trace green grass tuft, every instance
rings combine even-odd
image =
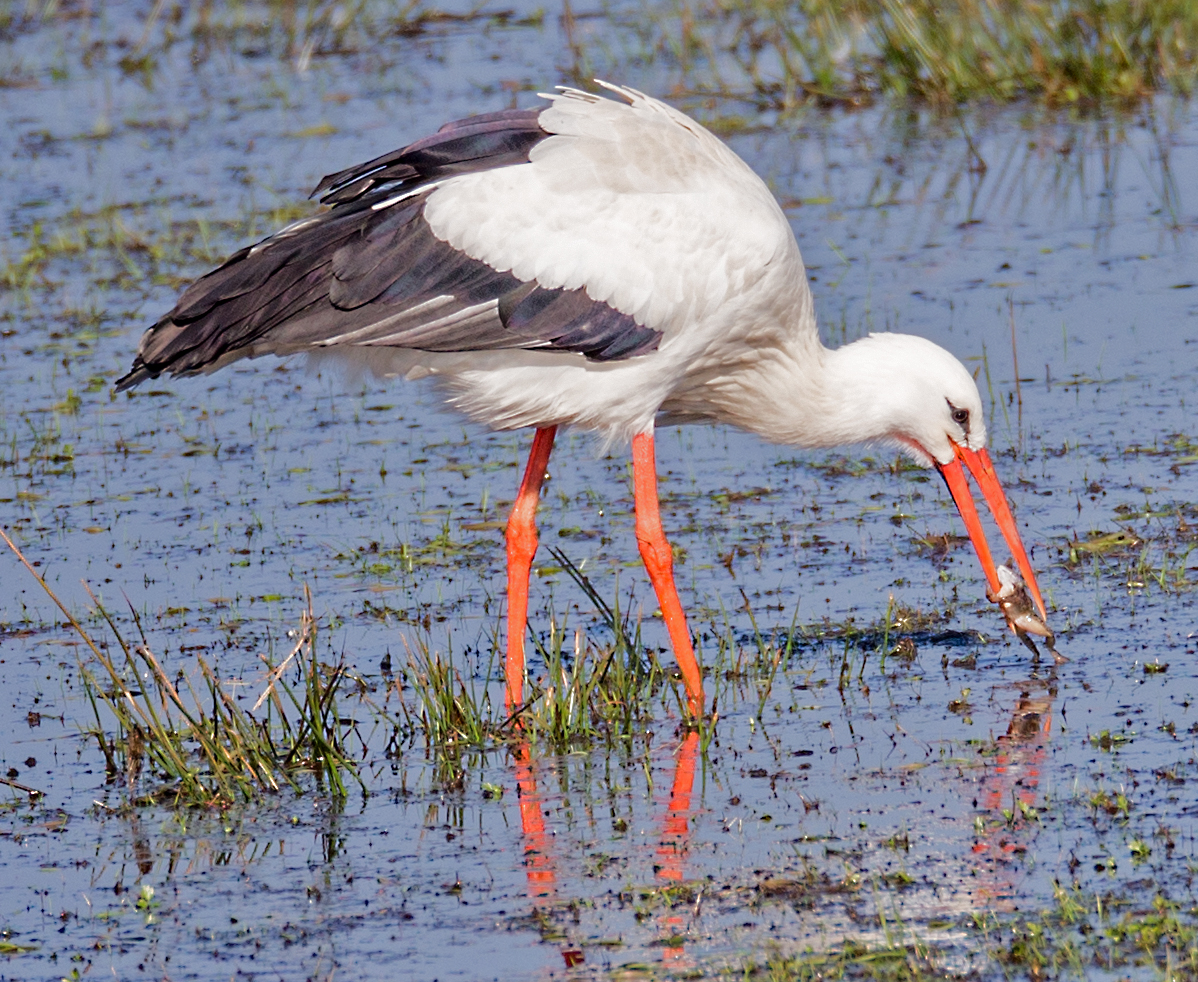
[[[3,530],[0,535],[65,616],[91,655],[80,661],[80,676],[97,724],[92,732],[104,756],[110,781],[124,779],[131,805],[159,803],[189,806],[224,807],[287,788],[302,794],[304,776],[311,776],[324,792],[341,799],[347,795],[346,775],[365,788],[347,748],[356,723],[339,715],[336,696],[348,676],[345,666],[322,666],[316,653],[316,623],[310,601],[294,649],[279,667],[268,665],[267,684],[252,711],[241,707],[206,659],[197,654],[198,678],[194,680],[181,673],[172,679],[153,652],[143,632],[140,644],[132,645],[123,638],[113,618],[84,584],[98,612],[113,632],[122,655],[113,657],[66,607]],[[293,662],[301,680],[294,687],[283,678]],[[267,709],[262,719],[253,714],[265,703]],[[134,622],[141,632],[140,618],[130,607]]]
[[[724,64],[729,55],[754,95],[784,108],[810,100],[864,104],[882,95],[948,107],[970,101],[1007,101],[1029,97],[1053,105],[1081,103],[1134,103],[1166,90],[1189,95],[1198,80],[1198,5],[1189,0],[799,0],[682,0],[665,16],[651,8],[647,14],[660,31],[659,46],[675,56],[689,75],[710,72],[715,89],[735,90],[741,82],[730,79]]]

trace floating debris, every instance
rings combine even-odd
[[[1067,546],[1068,552],[1068,565],[1073,566],[1079,565],[1085,558],[1120,555],[1126,554],[1143,545],[1143,540],[1137,536],[1129,529],[1121,529],[1115,532],[1103,533],[1091,533],[1087,538],[1070,541]]]

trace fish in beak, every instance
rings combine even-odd
[[[961,515],[989,584],[987,595],[992,602],[1001,602],[1004,587],[995,564],[964,472],[967,467],[977,484],[1007,544],[1042,620],[1047,621],[1046,609],[1031,565],[1003,490],[986,449],[975,451],[954,442],[955,458],[947,464],[937,466]]]

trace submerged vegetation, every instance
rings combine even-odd
[[[1158,892],[1145,902],[1131,902],[1111,892],[1089,892],[1057,883],[1052,907],[1011,917],[979,909],[952,926],[953,932],[977,939],[982,957],[971,959],[968,971],[961,971],[958,942],[920,940],[902,923],[880,915],[877,944],[849,938],[824,950],[787,951],[779,943],[744,967],[744,977],[772,982],[807,982],[849,980],[888,980],[912,982],[968,978],[1088,979],[1096,973],[1184,981],[1198,978],[1198,907],[1187,907]]]

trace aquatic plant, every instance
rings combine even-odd
[[[69,610],[2,529],[0,536],[64,615],[91,655],[79,661],[81,683],[95,718],[94,736],[104,757],[110,781],[123,776],[132,804],[160,803],[222,807],[286,788],[301,794],[305,789],[302,777],[310,774],[329,795],[346,797],[346,775],[362,783],[347,746],[355,721],[342,719],[337,707],[337,694],[348,675],[344,664],[330,668],[319,663],[316,648],[316,621],[309,602],[292,652],[277,666],[267,665],[266,685],[252,712],[240,706],[204,656],[196,652],[198,679],[181,673],[173,679],[152,651],[135,610],[129,610],[141,636],[141,644],[130,644],[121,634],[111,614],[84,584],[97,612],[111,630],[122,654],[114,658]],[[298,688],[286,682],[285,673],[293,662],[301,680]],[[252,714],[266,702],[268,711],[261,720]]]
[[[658,49],[671,55],[689,75],[704,77],[703,88],[733,94],[746,82],[751,96],[785,108],[805,101],[862,104],[879,97],[910,99],[946,107],[973,100],[1002,101],[1029,97],[1054,105],[1084,102],[1136,102],[1164,89],[1189,94],[1198,78],[1198,7],[1187,0],[1034,0],[1025,3],[1014,0],[799,0],[677,0],[670,6],[646,5],[644,13]]]
[[[104,754],[110,774],[124,773],[133,803],[161,801],[177,804],[222,806],[288,788],[297,793],[304,793],[303,775],[312,775],[324,791],[339,798],[347,795],[346,775],[361,781],[346,745],[353,724],[347,726],[337,711],[337,693],[346,676],[346,666],[322,667],[317,656],[315,620],[307,610],[294,650],[280,665],[269,668],[266,687],[254,709],[268,702],[265,718],[259,719],[236,702],[211,665],[197,652],[199,680],[172,681],[146,642],[132,646],[123,639],[110,615],[96,600],[96,607],[114,632],[123,654],[123,663],[113,659],[101,648],[91,648],[97,666],[80,664],[81,679],[96,720],[95,736]],[[285,682],[284,673],[293,661],[300,678],[298,687]],[[141,775],[159,780],[144,790]],[[116,731],[109,736],[109,715]],[[154,765],[144,770],[143,761]]]
[[[643,730],[652,720],[651,700],[662,688],[666,675],[656,658],[642,644],[639,625],[620,609],[618,597],[609,605],[582,571],[561,550],[551,549],[552,556],[590,600],[612,640],[600,644],[588,638],[581,629],[570,632],[563,619],[551,613],[548,635],[532,639],[545,670],[531,671],[525,703],[509,716],[498,703],[493,703],[482,679],[490,679],[495,668],[493,659],[478,672],[461,670],[451,651],[437,652],[426,637],[411,643],[403,680],[416,698],[412,707],[401,701],[402,719],[392,719],[397,731],[409,739],[422,738],[428,751],[439,753],[463,747],[477,748],[513,740],[530,744],[545,744],[559,752]],[[669,688],[679,700],[677,685]]]
[[[392,721],[398,731],[409,739],[418,733],[423,737],[427,749],[443,750],[458,745],[475,748],[485,746],[501,735],[503,721],[496,718],[488,693],[476,683],[472,672],[464,677],[456,665],[451,651],[443,655],[426,643],[417,643],[414,649],[409,645],[408,663],[403,672],[404,680],[415,695],[415,706],[410,708],[401,697],[400,706],[404,719]]]

